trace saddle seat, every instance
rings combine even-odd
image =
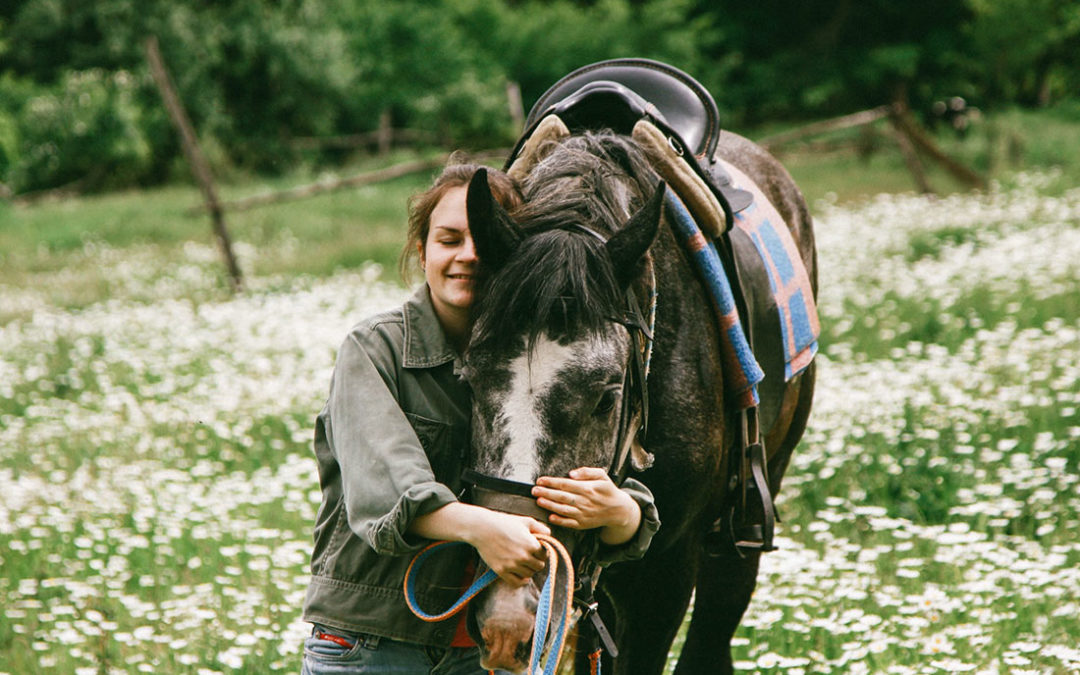
[[[720,130],[718,109],[712,96],[699,82],[681,70],[658,61],[639,58],[624,58],[603,61],[582,67],[565,76],[549,88],[532,107],[525,123],[526,129],[505,166],[510,167],[526,142],[546,117],[556,114],[571,131],[606,129],[629,135],[640,120],[647,119],[668,136],[668,141],[702,179],[720,202],[728,230],[732,226],[734,214],[748,207],[753,199],[751,193],[734,187],[727,172],[715,156]]]
[[[604,61],[582,67],[565,76],[549,88],[534,105],[526,121],[527,128],[548,114],[557,114],[572,128],[578,125],[589,129],[603,124],[628,132],[642,116],[649,114],[665,122],[678,133],[695,156],[711,155],[715,150],[720,129],[718,108],[712,96],[692,77],[669,65],[645,59],[625,58]],[[617,119],[627,113],[631,115],[625,120]]]

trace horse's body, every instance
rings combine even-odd
[[[620,409],[609,393],[618,388],[632,348],[626,328],[606,320],[627,285],[647,303],[653,275],[658,299],[648,384],[649,410],[644,449],[655,458],[651,467],[632,474],[653,491],[662,524],[645,558],[605,568],[599,587],[600,610],[621,651],[612,673],[661,673],[695,587],[693,615],[677,673],[721,673],[731,671],[730,641],[756,584],[759,553],[741,557],[732,545],[718,555],[706,554],[705,533],[729,509],[729,455],[737,450],[737,414],[725,399],[717,323],[710,299],[685,251],[666,223],[649,233],[639,210],[651,196],[657,179],[636,156],[633,141],[624,136],[590,136],[558,144],[524,181],[526,204],[512,237],[476,221],[487,217],[470,203],[470,223],[482,261],[491,268],[478,290],[479,317],[467,360],[474,397],[474,462],[487,473],[526,482],[583,464],[608,467],[616,435],[608,408]],[[716,154],[755,183],[781,215],[793,237],[816,292],[816,258],[811,221],[806,204],[786,170],[760,147],[735,134],[723,133]],[[805,429],[814,387],[813,365],[785,385],[764,389],[762,431],[768,453],[769,485],[775,495],[792,451]],[[561,280],[544,257],[589,268]],[[606,247],[572,224],[576,222],[611,240]],[[544,249],[521,252],[533,238],[548,238]],[[594,384],[583,373],[592,364],[603,364],[594,375]],[[759,335],[757,349],[770,348],[775,340]],[[623,229],[641,228],[640,236],[613,235]],[[523,265],[549,280],[528,280]],[[587,299],[576,286],[593,286]],[[605,248],[613,268],[604,272]],[[783,373],[766,372],[766,378],[783,378]],[[615,287],[597,289],[607,279]],[[551,298],[563,298],[560,311]]]

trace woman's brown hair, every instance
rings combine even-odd
[[[409,283],[416,268],[413,261],[425,245],[429,231],[431,214],[444,195],[452,188],[467,186],[478,169],[487,169],[488,184],[494,197],[507,211],[521,205],[522,199],[516,183],[502,171],[474,163],[460,162],[452,156],[450,162],[427,190],[412,196],[408,202],[408,222],[407,239],[399,258],[399,272],[404,282]]]

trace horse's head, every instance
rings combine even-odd
[[[477,173],[467,195],[469,222],[482,266],[475,303],[476,319],[466,357],[466,375],[473,391],[472,467],[480,493],[499,492],[500,485],[521,487],[523,495],[540,475],[563,476],[580,465],[613,469],[613,462],[632,451],[641,412],[628,376],[643,344],[632,336],[643,327],[627,319],[633,283],[641,273],[647,251],[658,232],[663,186],[650,197],[630,178],[590,186],[590,174],[577,174],[557,184],[545,186],[525,181],[526,204],[517,223],[491,198],[484,172]],[[473,604],[473,629],[487,668],[521,669],[530,639],[541,573],[532,584],[516,589],[497,583]],[[542,517],[531,498],[522,496],[494,507]],[[576,538],[567,530],[555,534],[572,547]]]

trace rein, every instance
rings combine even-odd
[[[566,638],[570,628],[573,609],[573,596],[575,584],[573,564],[569,552],[555,537],[543,534],[535,534],[537,538],[547,553],[548,561],[548,574],[540,593],[540,598],[537,606],[529,667],[527,672],[531,675],[553,675],[557,672]],[[417,573],[427,559],[439,550],[451,545],[464,545],[464,542],[442,541],[432,543],[419,552],[410,563],[403,584],[407,604],[414,615],[427,622],[443,621],[457,614],[485,588],[499,578],[494,571],[489,569],[472,583],[459,599],[443,612],[435,614],[426,613],[418,604],[415,591],[415,581]],[[555,587],[560,565],[565,566],[566,585],[560,594]],[[552,625],[552,612],[556,599],[562,597],[564,610],[559,613],[557,624]],[[541,669],[545,645],[549,643],[546,666]]]

